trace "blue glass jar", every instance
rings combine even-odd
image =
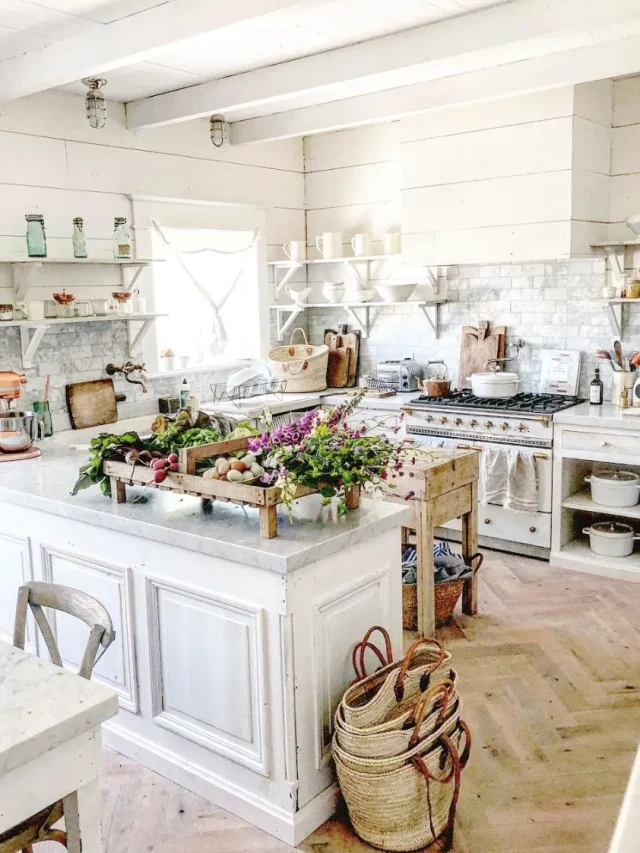
[[[26,233],[28,257],[38,258],[47,256],[47,247],[43,216],[38,214],[27,214],[25,218],[27,222],[27,235]]]

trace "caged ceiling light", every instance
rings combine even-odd
[[[210,136],[212,144],[217,148],[220,148],[225,142],[227,138],[227,124],[224,115],[212,115],[210,119]]]
[[[95,129],[100,129],[105,127],[107,118],[107,110],[104,95],[100,89],[108,82],[103,78],[86,78],[81,81],[89,88],[85,99],[87,120],[91,127]]]

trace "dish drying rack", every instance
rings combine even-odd
[[[372,392],[372,396],[379,395],[387,396],[396,393],[397,389],[393,382],[379,379],[370,375],[366,375],[359,378],[358,384],[360,388],[365,388],[368,392]]]
[[[280,395],[284,393],[286,388],[286,380],[275,379],[271,380],[264,379],[258,382],[246,383],[241,384],[230,389],[226,383],[212,383],[210,386],[213,396],[213,402],[218,403],[225,402],[236,403],[241,400],[249,399],[253,397],[262,396],[269,394]]]

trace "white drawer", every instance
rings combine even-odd
[[[497,505],[478,506],[478,535],[490,537],[533,545],[549,549],[551,545],[551,513],[515,513]],[[445,523],[443,527],[459,530],[462,522],[458,519],[454,521]]]
[[[562,437],[562,450],[575,450],[583,452],[590,452],[600,455],[631,454],[640,457],[640,443],[637,436],[619,432],[609,432],[596,433],[575,431],[563,428]]]

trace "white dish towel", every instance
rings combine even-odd
[[[480,470],[480,501],[482,505],[495,504],[516,512],[536,512],[538,484],[534,455],[532,451],[515,448],[507,448],[488,444],[482,451]]]

